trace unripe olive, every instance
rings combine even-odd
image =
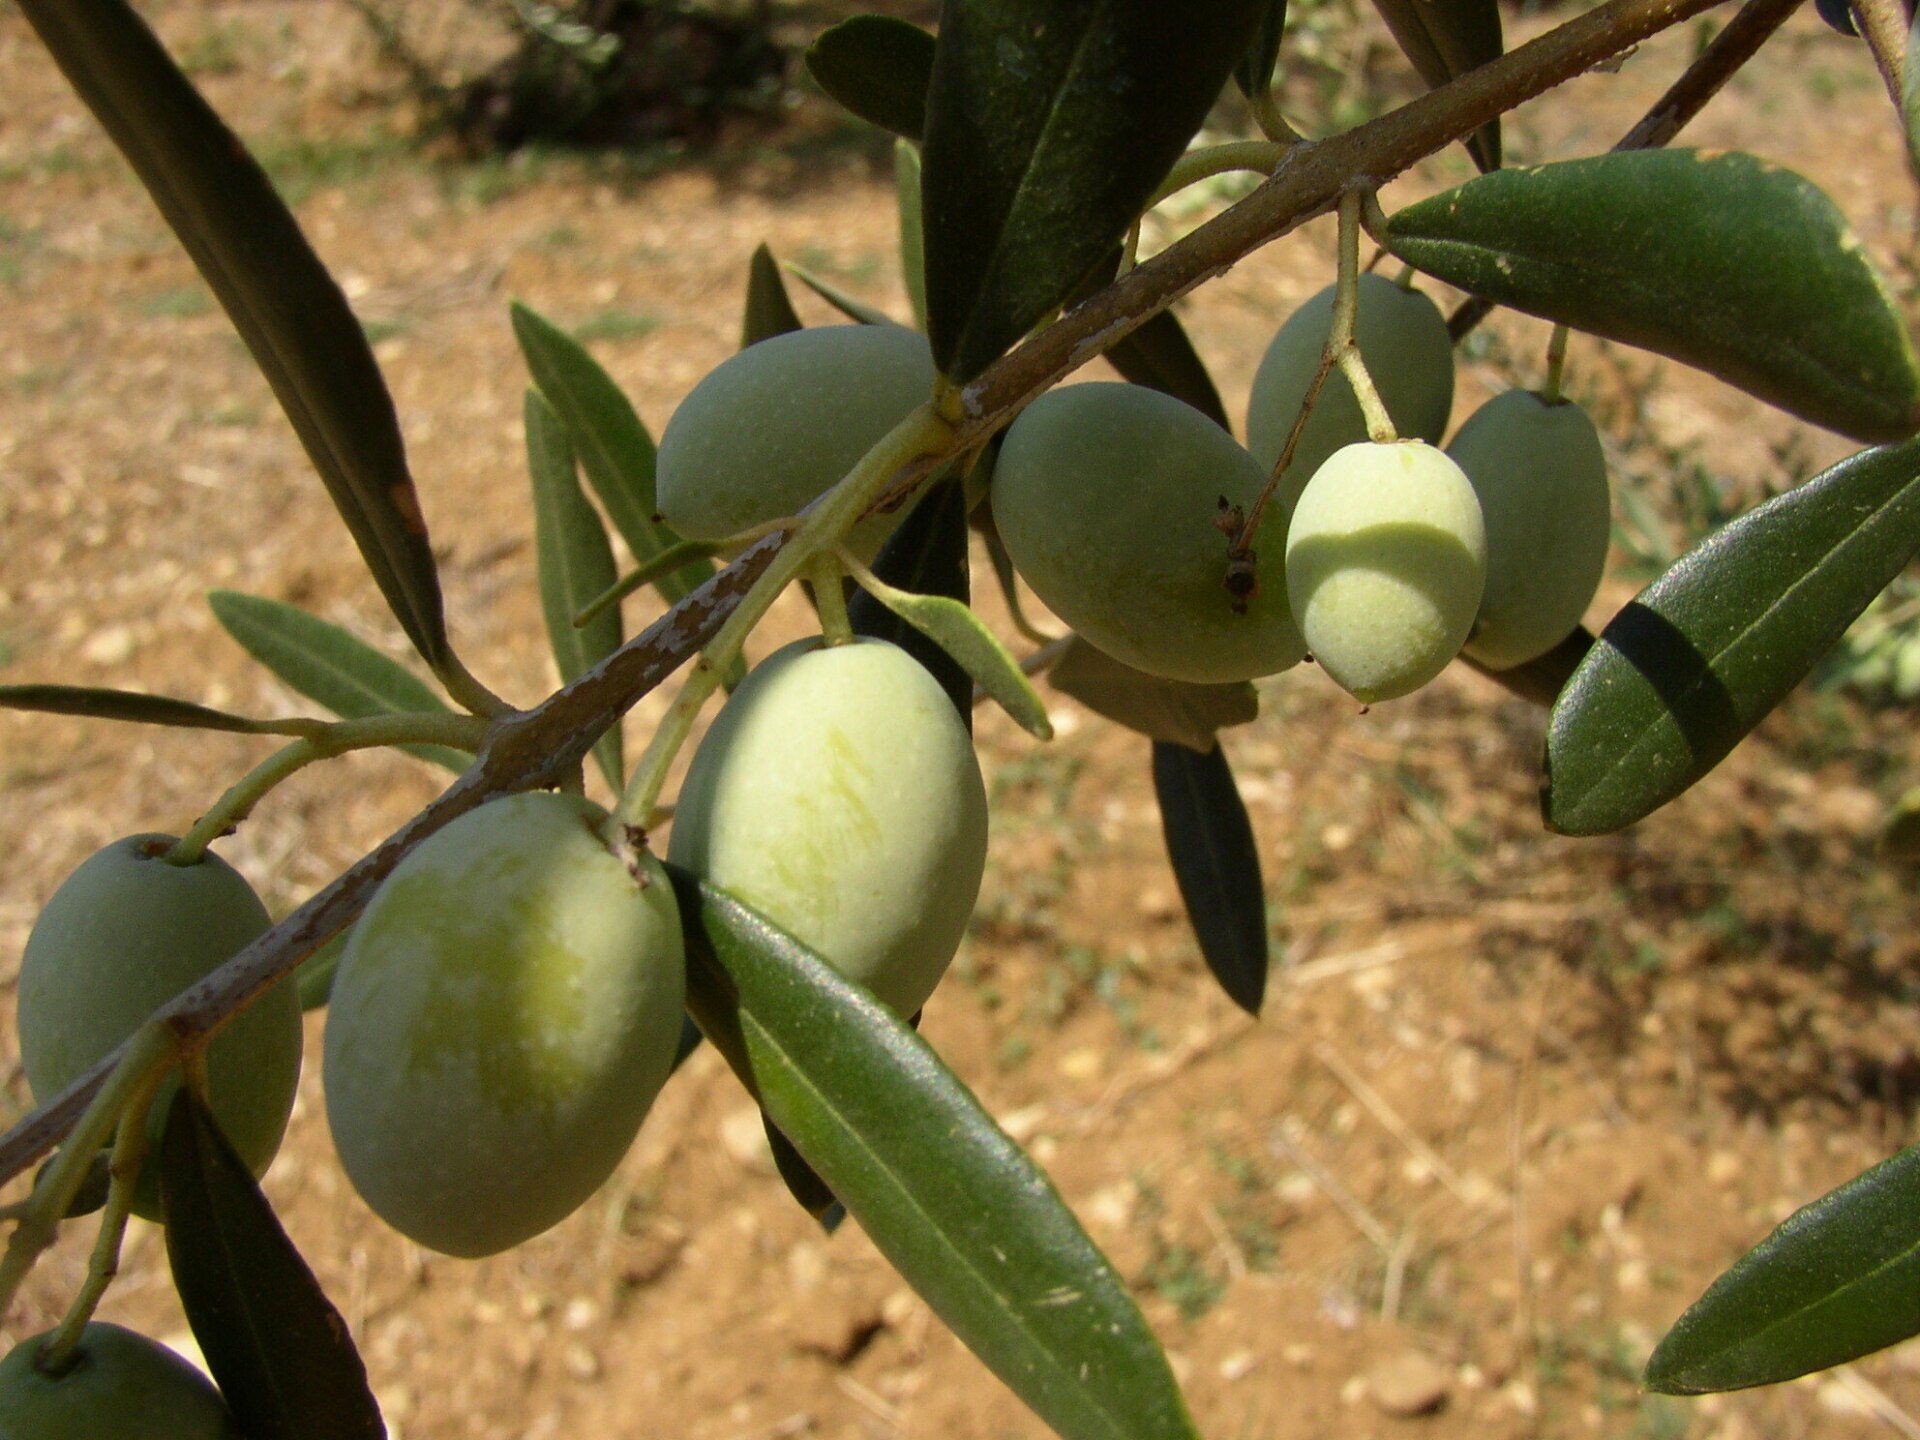
[[[1401,437],[1439,443],[1452,409],[1454,378],[1452,341],[1440,310],[1425,293],[1406,289],[1379,275],[1360,275],[1354,333],[1363,361]],[[1254,379],[1248,419],[1248,449],[1269,470],[1278,460],[1319,363],[1331,329],[1336,287],[1327,287],[1304,303],[1281,327],[1268,348]],[[1282,488],[1285,505],[1336,450],[1370,438],[1358,401],[1346,376],[1336,369],[1328,378],[1308,420],[1287,473],[1294,483]]]
[[[1610,497],[1603,449],[1595,427],[1582,408],[1569,401],[1550,402],[1531,392],[1511,391],[1491,399],[1466,421],[1446,450],[1465,472],[1478,495],[1487,531],[1486,589],[1465,653],[1495,670],[1516,667],[1550,650],[1578,626],[1603,577],[1611,530]]]
[[[898,325],[853,325],[807,328],[769,338],[740,351],[708,374],[680,404],[662,436],[657,459],[656,498],[661,514],[683,537],[716,541],[794,513],[837,482],[888,432],[932,395],[935,372],[927,340]]]
[[[875,639],[834,646],[808,639],[784,647],[755,668],[726,704],[698,749],[679,795],[669,847],[671,860],[741,899],[907,1017],[920,1008],[949,966],[965,931],[983,875],[987,838],[986,793],[969,734],[939,683],[905,651]]]
[[[86,1326],[67,1369],[57,1376],[45,1374],[34,1363],[46,1334],[20,1343],[0,1363],[0,1440],[241,1440],[240,1432],[217,1389],[186,1361],[149,1339],[116,1325],[96,1321]]]
[[[272,926],[268,913],[243,876],[210,851],[192,865],[173,865],[162,858],[174,843],[173,837],[148,834],[121,839],[91,856],[55,891],[32,928],[22,958],[18,995],[19,1032],[25,1073],[36,1100],[48,1101],[137,1031],[152,1013],[236,954]],[[256,1176],[264,1172],[277,1150],[290,1115],[301,1062],[301,1011],[296,991],[287,984],[269,991],[217,1035],[206,1052],[211,1111],[225,1136]],[[150,1219],[159,1216],[157,1185],[149,1164],[136,1194],[136,1211]],[[170,1080],[154,1099],[150,1129],[157,1139],[176,1082]]]
[[[1299,499],[1288,535],[1286,568],[1289,587],[1311,654],[1336,682],[1365,703],[1396,698],[1429,683],[1459,652],[1479,606],[1485,577],[1486,537],[1477,499],[1464,473],[1442,452],[1420,441],[1345,446],[1314,474]]]
[[[1058,388],[1033,403],[1010,427],[990,489],[994,522],[1017,569],[1046,604],[1092,644],[1134,667],[1165,678],[1197,682],[1236,682],[1281,671],[1299,662],[1304,652],[1280,572],[1286,521],[1276,506],[1254,541],[1257,587],[1240,612],[1227,586],[1230,540],[1218,523],[1224,506],[1250,510],[1267,480],[1266,472],[1231,436],[1181,400],[1131,384],[1094,383]]]
[[[334,982],[325,1041],[325,1091],[330,1128],[344,1167],[360,1195],[386,1222],[422,1245],[452,1255],[474,1258],[508,1249],[559,1223],[587,1200],[614,1170],[671,1070],[685,1003],[684,951],[678,911],[663,870],[650,855],[621,858],[608,845],[606,811],[579,797],[537,792],[495,799],[434,833],[395,868],[356,924]]]

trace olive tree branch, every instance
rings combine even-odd
[[[954,458],[979,447],[1031,400],[1115,344],[1182,296],[1259,248],[1331,209],[1357,178],[1388,179],[1498,116],[1716,3],[1720,0],[1611,0],[1373,122],[1336,136],[1292,146],[1272,176],[1251,195],[1072,310],[971,381],[954,397],[955,426],[938,451],[907,464],[880,503],[893,503]],[[609,658],[532,709],[494,717],[475,764],[444,793],[271,930],[159,1011],[156,1018],[184,1040],[213,1033],[354,920],[402,857],[432,833],[496,795],[548,785],[583,758],[590,742],[715,637],[751,588],[776,561],[799,522],[790,522],[758,542]],[[122,1056],[118,1050],[0,1138],[0,1184],[16,1176],[67,1135]]]
[[[1630,130],[1612,147],[1615,152],[1664,148],[1757,53],[1804,0],[1747,0],[1740,10]],[[1449,330],[1456,344],[1480,324],[1495,306],[1477,297],[1465,301],[1449,318]]]

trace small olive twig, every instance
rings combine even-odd
[[[1229,142],[1187,152],[1174,164],[1166,179],[1148,202],[1147,210],[1152,210],[1190,186],[1218,175],[1239,172],[1271,174],[1296,144],[1305,143],[1297,139],[1283,144],[1269,139]]]
[[[1549,404],[1557,404],[1562,400],[1565,363],[1570,335],[1569,329],[1564,323],[1553,327],[1548,346],[1546,370],[1540,396]]]
[[[855,637],[848,610],[844,586],[846,571],[834,551],[821,551],[807,562],[806,575],[812,589],[824,639],[828,645],[835,646],[851,643]]]
[[[1745,4],[1667,90],[1613,148],[1615,152],[1664,148],[1758,52],[1804,0],[1746,0]],[[1449,318],[1449,332],[1457,345],[1495,309],[1493,303],[1476,297],[1463,302]]]
[[[1296,145],[1261,188],[1081,304],[968,383],[951,403],[956,425],[942,452],[908,464],[881,504],[909,491],[951,458],[980,446],[1025,404],[1132,332],[1193,288],[1334,206],[1357,174],[1389,178],[1503,113],[1717,3],[1713,0],[1606,0],[1518,48],[1349,132]],[[184,1038],[209,1036],[358,916],[378,886],[407,853],[435,831],[495,796],[546,785],[584,757],[590,742],[718,634],[757,580],[771,571],[794,531],[786,526],[757,543],[602,663],[530,710],[494,717],[476,763],[444,793],[238,955],[158,1011],[156,1019]],[[128,1050],[123,1046],[0,1137],[0,1184],[18,1175],[79,1124]]]
[[[724,553],[726,546],[722,543],[692,540],[682,540],[666,548],[659,554],[621,577],[573,616],[572,623],[575,628],[584,628],[602,613],[649,583],[690,563]]]
[[[1849,0],[1849,8],[1859,32],[1869,49],[1898,114],[1904,108],[1905,56],[1909,28],[1904,8],[1899,0]]]

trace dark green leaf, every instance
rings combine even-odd
[[[796,1202],[830,1234],[837,1229],[846,1213],[833,1193],[769,1116],[762,1112],[763,1123],[777,1172]]]
[[[1865,442],[1902,440],[1920,427],[1920,369],[1904,325],[1884,285],[1833,203],[1805,179],[1744,154],[1644,149],[1491,174],[1401,211],[1389,221],[1387,240],[1395,255],[1428,273],[1483,297],[1601,336],[1646,348],[1700,367],[1786,410]]]
[[[1437,87],[1499,57],[1503,52],[1502,26],[1497,0],[1375,0],[1376,6],[1404,53],[1430,87]],[[1483,172],[1498,169],[1501,163],[1500,125],[1496,118],[1466,139],[1467,148]]]
[[[1191,405],[1230,433],[1231,427],[1215,384],[1177,315],[1169,308],[1158,313],[1106,352],[1108,360],[1127,381],[1166,393]]]
[[[1535,659],[1502,671],[1493,670],[1466,656],[1460,657],[1470,666],[1518,697],[1544,707],[1552,707],[1581,662],[1596,643],[1595,636],[1581,625],[1556,647]]]
[[[309,1011],[327,1006],[330,1000],[333,983],[350,935],[350,930],[341,932],[302,962],[295,973],[295,981],[303,1011]]]
[[[196,1340],[242,1431],[252,1440],[377,1440],[387,1434],[360,1358],[340,1316],[285,1233],[245,1164],[236,1156],[200,1102],[183,1086],[175,1093],[161,1144],[160,1181],[166,1219],[166,1244],[174,1282]]]
[[[1553,711],[1548,734],[1545,814],[1553,830],[1580,835],[1614,832],[1643,817],[1699,781],[1790,692],[1920,548],[1920,440],[1901,446],[1864,451],[1721,529],[1679,561],[1616,617],[1569,681]]]
[[[413,673],[337,626],[290,605],[240,592],[215,590],[206,597],[218,621],[248,653],[293,689],[344,719],[362,719],[384,714],[444,712],[448,707]],[[408,745],[402,749],[458,773],[466,769],[473,757],[461,751],[437,745]]]
[[[1052,685],[1099,715],[1158,742],[1170,742],[1197,751],[1212,750],[1218,730],[1252,721],[1258,715],[1258,696],[1249,683],[1199,684],[1165,679],[1134,669],[1075,636],[1047,674]]]
[[[965,603],[971,598],[965,492],[961,479],[954,477],[929,485],[877,557],[872,569],[884,582],[919,593],[944,596]],[[861,589],[855,592],[848,609],[856,633],[889,641],[907,651],[935,677],[952,700],[964,721],[971,727],[973,682],[967,672],[940,646]]]
[[[517,302],[512,308],[513,328],[537,388],[564,422],[585,475],[636,562],[645,565],[681,539],[656,516],[654,477],[656,457],[654,442],[624,393],[577,339]],[[715,573],[711,563],[696,560],[652,582],[670,604],[683,598]]]
[[[854,115],[906,139],[919,141],[925,128],[927,98],[936,49],[933,36],[915,25],[883,14],[857,15],[825,31],[806,53],[807,68],[821,88]]]
[[[1260,1014],[1269,968],[1266,908],[1259,856],[1249,818],[1223,747],[1216,744],[1205,754],[1181,744],[1157,741],[1152,746],[1152,773],[1171,865],[1205,962],[1228,996],[1249,1014]]]
[[[1264,95],[1271,86],[1281,47],[1287,14],[1287,0],[1266,0],[1247,52],[1235,69],[1234,78],[1241,91],[1251,99]]]
[[[742,350],[767,339],[803,328],[803,323],[794,308],[777,262],[767,244],[763,243],[755,250],[750,262],[748,286],[743,318],[741,344]]]
[[[1789,1217],[1773,1233],[1722,1275],[1673,1327],[1653,1353],[1644,1379],[1648,1389],[1668,1394],[1697,1394],[1775,1383],[1851,1361],[1920,1333],[1920,1146],[1894,1156]]]
[[[0,708],[146,724],[237,733],[263,733],[262,722],[180,700],[124,690],[44,684],[0,686]]]
[[[103,1210],[111,1188],[110,1151],[103,1150],[95,1156],[72,1199],[65,1208],[62,1218],[69,1219],[83,1218]],[[52,1172],[56,1160],[48,1160],[36,1172],[32,1188],[37,1191]]]
[[[926,310],[922,171],[919,151],[906,140],[895,142],[896,199],[899,219],[900,255],[903,283],[907,291],[917,329],[926,330]]]
[[[1004,1133],[925,1042],[865,990],[846,981],[822,959],[727,896],[674,871],[688,939],[690,1008],[766,1110],[896,1268],[974,1353],[1065,1440],[1194,1440],[1195,1430],[1165,1358],[1121,1280],[1035,1165]]]
[[[609,606],[584,625],[576,626],[574,617],[615,582],[616,570],[610,543],[600,518],[580,489],[575,456],[565,425],[537,390],[528,390],[525,402],[526,439],[534,503],[539,582],[547,631],[562,682],[570,682],[591,669],[620,647],[623,632],[618,606]],[[621,735],[617,724],[600,737],[594,747],[595,758],[616,795],[625,785]]]
[[[391,608],[414,646],[437,668],[450,655],[435,564],[392,401],[359,322],[258,164],[186,79],[126,0],[23,0],[21,8],[68,79],[128,160],[231,318],[285,411]]]
[[[857,323],[873,325],[892,325],[897,323],[882,310],[855,297],[824,279],[796,265],[788,264],[785,268],[827,302]]]
[[[1267,0],[1217,0],[1205,6],[1175,5],[1162,0],[945,0],[928,105],[924,173],[929,331],[936,363],[952,380],[969,381],[1063,301],[1094,265],[1121,240],[1196,131],[1249,47]]]

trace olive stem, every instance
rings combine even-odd
[[[622,577],[592,600],[572,618],[574,628],[583,628],[609,608],[616,605],[647,584],[692,562],[720,554],[727,548],[725,544],[705,541],[683,540],[671,546]]]
[[[163,857],[167,863],[186,867],[200,862],[209,844],[241,823],[265,795],[306,765],[357,749],[411,743],[436,743],[475,750],[485,741],[487,724],[474,716],[424,712],[383,716],[330,723],[280,749],[232,786]]]
[[[1286,118],[1280,108],[1277,95],[1269,85],[1250,98],[1250,108],[1254,119],[1268,140],[1283,144],[1297,143],[1305,138]]]
[[[1230,142],[1186,152],[1174,165],[1146,207],[1150,211],[1193,184],[1223,174],[1237,172],[1253,172],[1271,174],[1300,140],[1296,135],[1293,141],[1281,143],[1270,140],[1254,140]]]
[[[807,573],[812,589],[825,643],[831,647],[853,643],[855,636],[847,606],[844,586],[847,571],[834,551],[821,551],[808,562]]]
[[[1135,219],[1129,229],[1122,248],[1122,253],[1117,275],[1123,275],[1134,269],[1137,264],[1144,222],[1143,217]]]
[[[1562,323],[1554,326],[1548,345],[1546,374],[1541,393],[1543,399],[1549,404],[1558,404],[1563,398],[1564,369],[1570,334],[1569,328]]]
[[[65,1372],[99,1303],[119,1271],[121,1249],[141,1171],[149,1148],[148,1121],[154,1099],[165,1075],[163,1068],[147,1072],[121,1113],[109,1164],[109,1187],[86,1277],[59,1325],[42,1348],[34,1363],[45,1373],[55,1375]]]
[[[115,1131],[124,1108],[153,1075],[162,1073],[177,1055],[175,1035],[164,1021],[150,1021],[123,1047],[114,1066],[69,1133],[59,1155],[27,1203],[27,1209],[17,1225],[0,1260],[0,1315],[6,1314],[19,1287],[42,1252],[55,1241],[58,1225],[78,1192],[96,1153]]]
[[[1328,347],[1352,388],[1365,418],[1370,438],[1374,443],[1392,443],[1400,437],[1368,371],[1355,339],[1359,280],[1358,259],[1361,215],[1366,193],[1354,188],[1341,197],[1338,213],[1338,280]]]
[[[452,698],[472,715],[493,719],[511,712],[512,708],[474,676],[456,654],[450,651],[433,668]]]

